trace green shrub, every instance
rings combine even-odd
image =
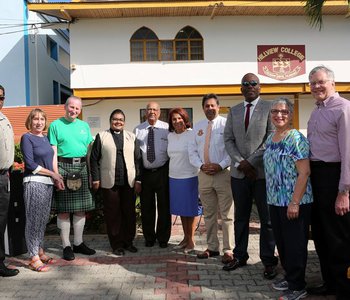
[[[20,148],[20,144],[15,144],[15,152],[14,161],[18,163],[22,163],[23,161],[23,155]]]

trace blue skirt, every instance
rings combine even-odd
[[[199,204],[198,197],[199,199],[198,190],[198,176],[190,178],[184,179],[179,179],[169,178],[170,200],[170,213],[174,215],[192,217],[201,215],[202,211],[202,207]]]

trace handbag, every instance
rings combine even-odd
[[[69,190],[76,191],[80,189],[82,185],[82,177],[80,172],[68,172],[67,174],[66,185]]]

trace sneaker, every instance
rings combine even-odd
[[[295,291],[287,289],[284,294],[278,299],[281,300],[298,300],[306,297],[307,295],[307,294],[306,290]]]
[[[64,248],[63,253],[63,259],[67,260],[68,261],[74,260],[75,258],[74,254],[71,247],[69,246],[68,246]]]
[[[272,288],[279,291],[283,291],[288,290],[288,283],[284,278],[282,279],[281,279],[272,283]]]
[[[82,243],[78,246],[73,245],[73,249],[74,253],[79,253],[87,255],[92,255],[96,253],[96,251],[90,248],[83,243]]]

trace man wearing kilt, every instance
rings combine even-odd
[[[58,214],[57,221],[57,225],[60,230],[63,248],[63,258],[66,260],[75,260],[74,253],[81,253],[87,255],[94,255],[96,251],[88,247],[83,241],[83,233],[85,222],[85,212],[94,209],[94,205],[89,188],[87,164],[87,154],[89,145],[93,141],[90,131],[89,125],[78,118],[82,108],[82,103],[80,98],[72,96],[67,99],[65,106],[65,116],[56,120],[50,125],[48,135],[50,142],[57,154],[57,164],[53,167],[58,169],[63,178],[66,186],[55,193],[54,207]],[[73,215],[74,242],[72,249],[69,237],[71,224],[70,217],[71,212]]]

